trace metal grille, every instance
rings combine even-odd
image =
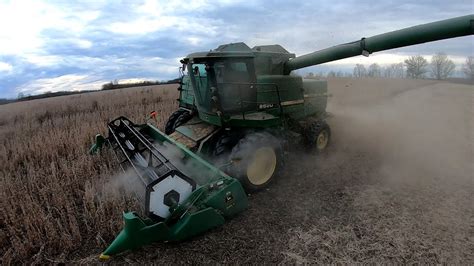
[[[159,150],[155,148],[153,139],[144,132],[140,130],[142,128],[136,125],[126,118],[124,117],[120,117],[108,123],[109,133],[109,142],[113,149],[119,162],[121,167],[124,171],[131,168],[143,183],[146,186],[172,170],[176,170],[176,168]]]

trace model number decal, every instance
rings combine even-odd
[[[274,104],[260,104],[259,107],[259,109],[265,109],[272,108],[276,105]]]

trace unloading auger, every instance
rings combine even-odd
[[[473,34],[474,18],[473,14],[416,26],[366,38],[297,57],[279,45],[267,45],[250,48],[243,43],[226,44],[208,52],[193,53],[182,59],[179,105],[179,109],[170,116],[163,133],[150,123],[138,125],[123,117],[116,118],[108,124],[108,138],[98,135],[90,153],[96,153],[104,144],[113,149],[122,168],[133,173],[129,181],[142,185],[138,195],[145,203],[146,218],[142,218],[132,211],[123,214],[124,228],[108,248],[100,255],[100,259],[107,259],[112,255],[156,241],[180,241],[223,224],[225,220],[244,210],[247,206],[247,192],[259,190],[268,186],[281,169],[284,152],[288,146],[301,145],[307,150],[317,153],[325,152],[330,140],[330,128],[326,122],[327,86],[326,81],[304,80],[300,76],[290,75],[293,70],[359,55],[368,55],[375,52],[423,43]]]

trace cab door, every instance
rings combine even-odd
[[[223,61],[214,63],[214,65],[216,76],[216,81],[218,89],[218,95],[221,109],[224,114],[232,114],[243,113],[257,110],[257,94],[255,70],[252,59],[228,59]]]

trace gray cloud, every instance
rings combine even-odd
[[[87,85],[87,81],[91,81],[91,86],[96,86],[98,81],[132,78],[150,78],[158,80],[175,78],[178,74],[177,70],[179,58],[192,52],[212,49],[223,43],[243,41],[251,46],[263,44],[280,44],[299,55],[365,37],[422,23],[473,13],[473,5],[467,1],[350,1],[337,2],[325,0],[317,2],[251,1],[242,2],[224,1],[123,2],[107,1],[66,2],[62,1],[33,4],[30,10],[26,4],[17,9],[33,18],[30,22],[27,17],[10,23],[24,23],[22,27],[29,31],[24,33],[28,38],[22,42],[22,34],[6,28],[0,29],[0,49],[0,73],[0,97],[13,97],[22,89],[31,93],[75,87],[73,81],[67,80],[68,87],[56,83],[68,78],[89,77],[80,80],[80,89]],[[473,54],[473,37],[460,38],[404,48],[387,52],[395,55],[430,54],[443,51],[450,55],[461,57]],[[0,5],[0,10],[15,11],[8,3]],[[329,65],[318,68],[325,70],[338,65]],[[44,88],[33,84],[43,84]],[[16,47],[14,41],[19,42]]]

